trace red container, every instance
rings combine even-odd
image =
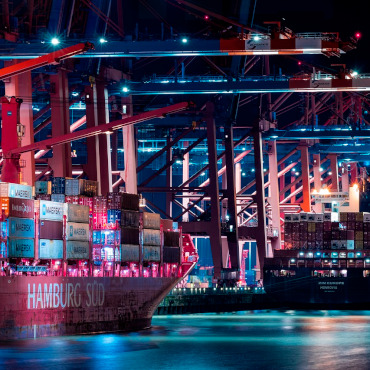
[[[62,240],[63,238],[63,222],[61,221],[56,221],[40,220],[40,225],[39,238],[41,239]]]
[[[6,217],[30,218],[34,217],[34,200],[3,197],[0,199],[1,209],[5,216]]]

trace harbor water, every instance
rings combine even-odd
[[[81,369],[85,368],[98,369],[180,369],[326,369],[370,369],[370,311],[355,312],[333,311],[301,312],[296,311],[278,312],[265,312],[261,311],[224,314],[205,314],[177,316],[157,316],[153,318],[153,327],[149,330],[133,333],[103,334],[32,339],[9,342],[0,342],[0,365],[5,369]]]

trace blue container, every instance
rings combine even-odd
[[[51,200],[52,202],[65,203],[65,195],[63,194],[59,194],[60,193],[56,194],[51,194]]]
[[[34,258],[34,239],[11,238],[8,238],[8,253],[10,258]]]
[[[36,181],[35,184],[35,193],[38,194],[49,194],[48,189],[49,191],[49,182],[47,181]]]
[[[35,228],[34,221],[33,219],[19,218],[12,217],[8,218],[8,235],[9,237],[30,238],[34,238]]]
[[[115,224],[116,222],[120,223],[121,221],[121,210],[113,209],[108,209],[107,212],[107,222],[110,224]]]
[[[101,231],[93,231],[93,244],[101,244]]]
[[[54,177],[52,180],[52,194],[65,194],[65,178],[63,177]]]
[[[115,243],[115,230],[102,230],[101,233],[101,244],[106,245],[114,245]]]

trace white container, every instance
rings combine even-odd
[[[140,259],[140,249],[139,245],[131,245],[125,244],[127,245],[122,244],[121,247],[121,261],[124,262],[138,262]]]
[[[292,222],[299,222],[300,220],[300,214],[296,213],[298,214],[292,214]]]
[[[331,213],[324,213],[323,217],[324,215],[324,219],[325,223],[327,221],[332,221],[331,217]]]
[[[315,220],[313,221],[318,222],[323,222],[324,220],[324,215],[321,213],[317,213],[313,216],[315,216]]]
[[[161,221],[160,214],[145,212],[143,212],[142,215],[142,224],[144,229],[154,229],[158,230],[160,229]]]
[[[63,259],[63,242],[62,240],[58,240],[40,239],[39,244],[39,258],[42,259]]]
[[[64,204],[63,203],[40,200],[40,220],[42,220],[63,221],[64,208]]]
[[[363,222],[369,223],[370,221],[370,213],[364,212],[363,215]]]
[[[292,214],[290,214],[286,213],[284,216],[284,222],[292,222]]]
[[[67,222],[66,225],[66,240],[87,241],[89,241],[89,224],[77,223],[71,222]]]
[[[148,261],[159,262],[160,260],[160,247],[158,246],[144,246],[143,249],[143,261]]]
[[[23,199],[32,199],[33,191],[33,190],[32,186],[16,184],[12,183],[0,183],[0,197],[20,198]]]
[[[89,259],[89,242],[75,241],[67,241],[66,250],[66,255],[67,259]]]
[[[300,215],[300,222],[307,222],[308,220],[308,214],[304,212],[302,212],[298,215]]]
[[[315,222],[315,214],[313,213],[309,213],[307,214],[308,216],[308,221],[311,222]]]

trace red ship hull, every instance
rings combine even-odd
[[[1,340],[78,334],[100,332],[127,331],[148,328],[151,324],[152,315],[159,304],[170,291],[182,278],[174,277],[160,277],[154,278],[136,277],[120,278],[105,277],[62,277],[2,276],[0,280],[0,336]]]

